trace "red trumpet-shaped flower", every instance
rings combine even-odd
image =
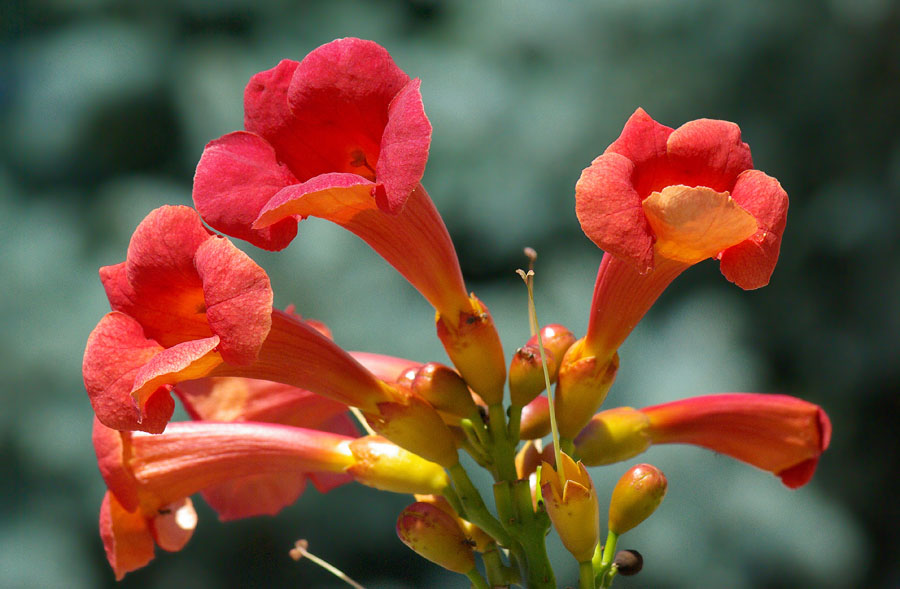
[[[675,130],[659,124],[640,108],[629,119],[620,137],[584,170],[576,186],[576,212],[585,234],[605,251],[596,280],[588,329],[585,337],[571,348],[561,368],[557,415],[566,425],[567,434],[577,432],[603,402],[615,371],[615,352],[671,281],[691,265],[708,258],[718,258],[724,276],[746,290],[767,285],[777,260],[788,207],[788,198],[778,181],[753,168],[750,151],[735,123],[704,119],[689,122]]]
[[[597,413],[575,440],[576,449],[587,465],[600,465],[626,460],[643,452],[653,444],[678,443],[698,445],[732,457],[777,475],[787,487],[796,488],[806,484],[813,475],[820,456],[830,444],[831,424],[826,413],[816,405],[790,396],[754,394],[723,394],[697,397],[648,407],[638,410],[626,407],[612,409]]]
[[[114,311],[103,318],[88,339],[83,364],[85,385],[99,420],[107,426],[123,430],[139,429],[153,433],[161,432],[175,408],[169,392],[175,383],[210,376],[235,376],[275,381],[313,391],[334,400],[377,413],[377,403],[396,400],[395,392],[314,327],[288,314],[272,310],[272,293],[266,273],[226,239],[209,233],[193,210],[186,207],[163,207],[151,213],[137,228],[130,244],[126,262],[101,269],[101,278]]]
[[[777,262],[789,199],[777,180],[753,168],[750,150],[734,122],[704,119],[689,122],[675,130],[658,123],[639,108],[627,123],[620,137],[584,171],[576,186],[576,213],[586,234],[606,252],[597,280],[589,328],[585,340],[586,348],[598,355],[613,353],[669,283],[685,268],[706,258],[718,258],[724,276],[746,290],[766,286]]]
[[[447,476],[441,467],[403,450],[376,436],[357,438],[328,432],[263,423],[186,422],[169,424],[164,433],[156,435],[112,430],[95,421],[93,438],[99,467],[108,488],[101,510],[100,527],[108,559],[118,578],[152,560],[155,545],[170,551],[181,549],[189,539],[196,524],[196,516],[188,497],[197,492],[249,479],[270,481],[268,488],[257,485],[258,494],[242,494],[238,517],[275,513],[284,507],[285,489],[295,489],[297,480],[311,480],[322,492],[331,489],[334,476],[348,474],[361,483],[381,489],[405,493],[441,493],[447,484]]]
[[[411,79],[394,62],[386,50],[373,42],[350,38],[340,39],[319,47],[299,62],[284,59],[274,69],[255,74],[245,89],[245,128],[207,144],[195,175],[193,195],[198,211],[213,228],[266,249],[281,250],[295,237],[297,221],[311,215],[327,219],[357,234],[407,278],[443,314],[451,318],[470,307],[456,256],[445,226],[421,185],[431,138],[431,126],[425,114],[418,79]]]
[[[194,179],[193,201],[203,217],[213,228],[273,251],[286,247],[296,234],[296,222],[310,216],[327,219],[357,234],[398,271],[438,310],[438,332],[452,360],[470,385],[489,403],[500,403],[505,375],[505,362],[499,337],[486,307],[466,291],[456,253],[443,221],[420,183],[430,146],[431,127],[424,112],[418,80],[412,80],[397,67],[386,50],[373,42],[350,38],[337,40],[317,48],[300,62],[285,60],[271,70],[254,75],[245,91],[245,129],[219,138],[206,146]]]

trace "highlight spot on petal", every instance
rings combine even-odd
[[[709,188],[701,186],[691,188],[683,185],[673,185],[651,194],[642,203],[644,212],[657,240],[655,249],[660,256],[691,264],[717,255],[721,251],[743,241],[754,234],[758,227],[755,218],[736,203],[727,192],[717,192]]]
[[[181,550],[191,537],[198,522],[198,517],[190,498],[184,498],[160,508],[157,514],[152,520],[152,527],[156,543],[164,550],[172,552]]]

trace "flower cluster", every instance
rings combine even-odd
[[[638,465],[625,474],[611,499],[606,549],[599,546],[600,502],[586,467],[628,461],[654,444],[683,443],[705,447],[776,474],[791,489],[808,483],[831,435],[828,418],[818,406],[781,395],[735,394],[703,396],[650,407],[600,409],[619,367],[618,348],[670,282],[692,264],[715,257],[727,279],[748,290],[766,285],[776,264],[787,211],[787,195],[776,180],[755,169],[736,124],[711,120],[692,121],[673,131],[637,109],[619,138],[583,172],[575,188],[576,214],[586,235],[604,250],[584,338],[557,324],[537,328],[508,364],[488,307],[466,289],[449,232],[421,183],[432,135],[417,79],[410,79],[378,44],[345,38],[321,46],[299,62],[288,60],[252,77],[245,90],[245,128],[209,142],[198,163],[193,190],[194,208],[170,205],[151,212],[134,231],[124,262],[99,270],[111,309],[89,336],[83,362],[84,383],[95,414],[93,442],[107,490],[100,510],[100,534],[117,579],[151,561],[156,546],[171,551],[185,546],[198,522],[190,497],[199,492],[224,520],[276,513],[299,498],[309,481],[321,492],[352,482],[417,498],[398,518],[397,534],[412,550],[481,586],[495,585],[556,586],[543,541],[551,524],[582,567],[581,587],[608,586],[620,567],[613,555],[617,536],[642,522],[665,495],[666,479],[653,465]],[[324,324],[276,307],[267,273],[219,232],[269,250],[282,250],[296,237],[298,222],[309,216],[324,218],[362,238],[435,307],[435,328],[452,366],[341,349]],[[461,449],[494,476],[496,516],[489,510],[459,459]],[[171,423],[177,398],[192,420]],[[349,413],[353,411],[368,433],[362,435]],[[553,430],[554,444],[544,447],[540,440]]]

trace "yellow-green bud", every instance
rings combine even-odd
[[[652,443],[650,432],[650,419],[642,412],[629,407],[622,407],[598,412],[575,438],[574,444],[579,456],[586,465],[591,466],[606,465],[630,459],[646,450]]]
[[[471,417],[478,409],[465,382],[459,374],[451,368],[435,362],[429,362],[418,369],[412,381],[412,391],[426,400],[437,410],[446,413],[462,418]]]
[[[404,544],[421,556],[449,570],[463,574],[470,572],[475,567],[474,554],[471,545],[454,518],[432,504],[417,501],[403,510],[398,518],[396,528],[398,536]]]
[[[545,388],[545,379],[543,369],[543,365],[539,348],[537,344],[529,344],[516,350],[511,361],[509,371],[509,386],[512,406],[523,407],[540,394]],[[545,349],[547,359],[548,369],[553,366],[552,353]]]
[[[551,384],[557,381],[561,361],[568,349],[576,340],[574,334],[567,328],[558,324],[548,324],[540,329],[541,340],[544,350],[548,352],[547,357],[548,371]],[[528,340],[527,345],[538,347],[538,338],[536,333]]]
[[[619,536],[640,524],[656,510],[662,501],[667,491],[667,480],[663,473],[654,466],[647,464],[638,464],[630,469],[620,478],[613,491],[610,503],[608,528]]]

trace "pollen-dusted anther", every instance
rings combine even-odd
[[[626,576],[632,576],[637,574],[642,570],[643,564],[643,557],[638,551],[630,549],[617,551],[614,558],[614,564],[619,575]]]

